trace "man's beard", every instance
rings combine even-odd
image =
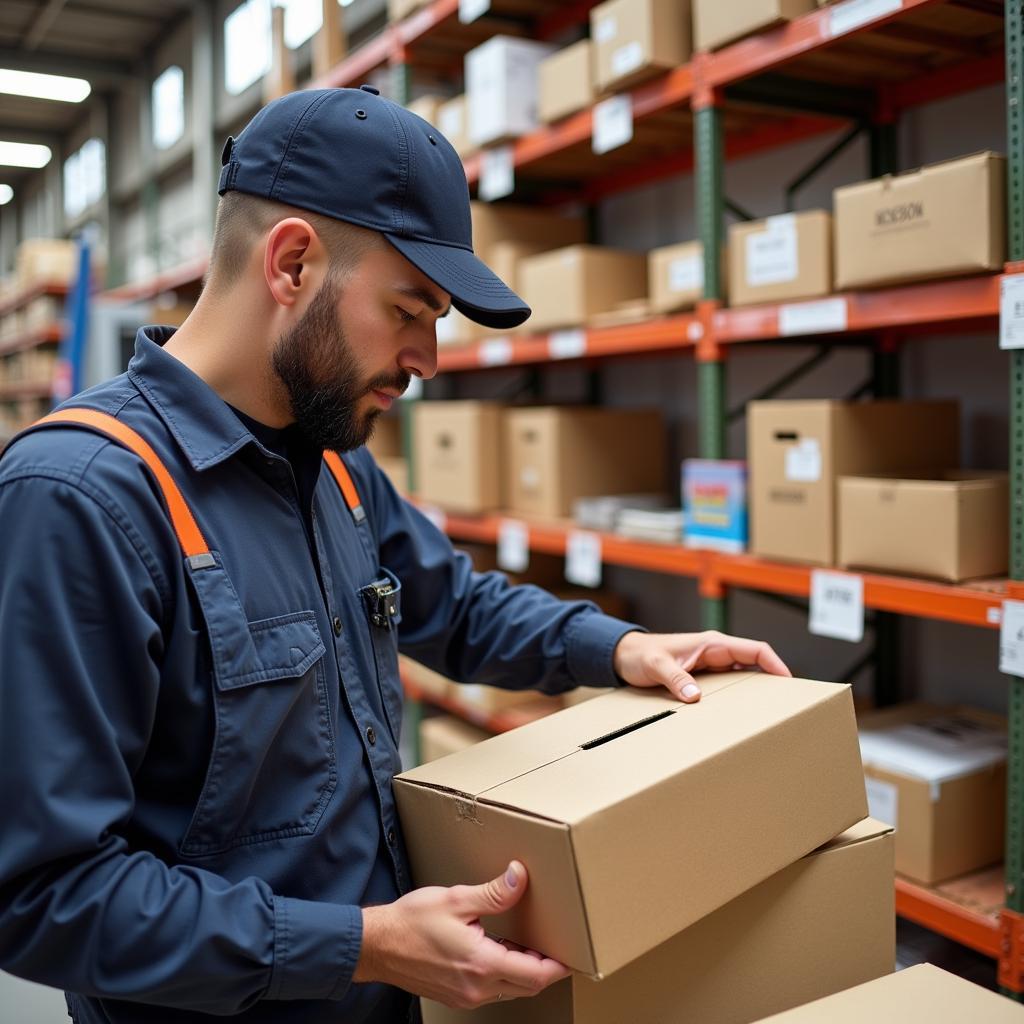
[[[341,288],[329,278],[320,289],[298,323],[280,339],[273,352],[273,368],[287,391],[296,425],[309,442],[319,448],[346,452],[362,446],[372,434],[380,409],[374,409],[360,417],[357,403],[374,389],[405,392],[411,376],[403,370],[389,376],[381,376],[366,384],[360,383],[358,367],[337,314],[337,303]]]

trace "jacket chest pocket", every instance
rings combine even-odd
[[[378,578],[360,589],[372,644],[380,697],[394,744],[398,746],[404,697],[399,673],[398,658],[398,628],[401,621],[401,583],[393,573],[383,568]]]
[[[201,605],[210,642],[215,733],[205,781],[189,827],[179,849],[186,857],[216,854],[237,845],[313,833],[336,784],[336,764],[324,662],[325,649],[312,611],[299,611],[258,621],[247,621],[231,582],[219,563],[190,572]]]

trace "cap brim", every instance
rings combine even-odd
[[[487,327],[501,329],[518,327],[530,316],[531,308],[502,281],[471,251],[453,246],[426,242],[389,234],[384,234],[388,241],[428,278],[451,295],[453,306],[471,320]]]

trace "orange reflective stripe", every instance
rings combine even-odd
[[[358,494],[347,467],[336,451],[324,450],[324,459],[332,473],[341,491],[347,506],[358,522],[364,515]]]
[[[163,462],[145,439],[134,430],[108,414],[82,408],[69,408],[45,416],[30,428],[57,425],[79,425],[98,431],[132,451],[142,459],[153,474],[163,494],[173,527],[186,557],[209,554],[209,549],[188,505]]]

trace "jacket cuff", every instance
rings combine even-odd
[[[580,614],[568,624],[566,637],[567,663],[570,674],[577,686],[600,687],[614,687],[628,685],[614,672],[613,655],[617,644],[625,634],[634,631],[647,632],[644,628],[600,613]]]
[[[315,999],[340,1000],[348,989],[359,958],[362,940],[362,910],[357,906],[335,904],[274,896],[274,965],[266,998],[280,1000]]]

